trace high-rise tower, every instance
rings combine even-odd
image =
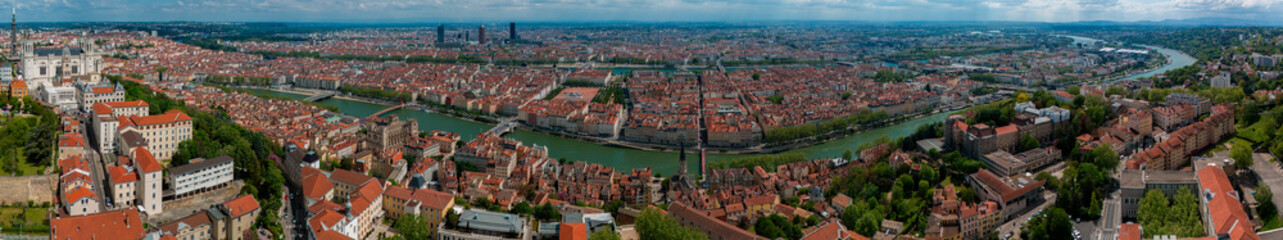
[[[17,40],[16,7],[14,7],[12,11],[11,32],[10,41],[11,39],[10,48],[10,54],[12,59],[16,59],[20,57],[19,52],[20,45],[19,45]]]
[[[485,44],[486,42],[485,29],[484,25],[481,25],[478,30],[478,40],[479,44]]]
[[[515,22],[510,22],[509,27],[509,36],[510,40],[517,40],[518,38],[517,33],[515,27],[516,27]]]
[[[437,27],[437,43],[444,43],[445,41],[445,31],[444,24],[442,24]]]

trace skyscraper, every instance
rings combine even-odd
[[[478,42],[481,44],[486,44],[485,29],[484,25],[481,25],[478,30]]]
[[[517,33],[515,27],[516,27],[515,22],[510,22],[509,27],[510,36],[510,40],[517,40],[518,38]]]
[[[442,24],[437,27],[437,43],[444,43],[445,41],[445,31],[444,24]]]

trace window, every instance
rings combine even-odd
[[[47,67],[40,67],[39,70],[39,75],[47,75]]]

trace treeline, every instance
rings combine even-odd
[[[595,103],[606,104],[612,103],[619,104],[625,104],[627,97],[627,91],[623,87],[615,86],[605,88],[601,89],[598,93],[591,101]]]
[[[237,48],[220,44],[218,39],[200,38],[202,39],[192,39],[182,40],[183,43],[214,51],[234,52],[239,50]]]
[[[756,65],[793,65],[797,64],[808,65],[815,65],[832,63],[835,61],[829,60],[809,60],[787,59],[765,59],[761,60],[735,60],[723,61],[721,62],[723,66],[733,66]]]
[[[764,140],[768,143],[783,143],[793,141],[798,139],[823,135],[833,131],[848,129],[856,124],[864,125],[887,119],[890,117],[885,111],[878,111],[876,112],[865,109],[855,114],[820,123],[789,126],[780,127],[766,132]]]
[[[389,90],[385,90],[376,88],[369,88],[349,86],[343,86],[338,89],[341,92],[363,97],[392,101],[396,101],[407,102],[411,100],[411,94]]]
[[[1121,41],[1168,47],[1182,51],[1202,61],[1210,62],[1221,56],[1228,50],[1242,44],[1239,40],[1240,35],[1249,35],[1275,32],[1266,28],[1193,28],[1179,31],[1151,31],[1131,36],[1121,37]]]
[[[271,78],[265,77],[255,77],[233,76],[210,75],[205,78],[205,81],[225,85],[246,85],[263,86],[267,86],[271,84]]]
[[[580,80],[568,80],[564,82],[561,85],[565,87],[591,87],[598,88],[603,87],[603,85],[588,81]]]
[[[878,70],[873,77],[873,80],[877,82],[902,82],[913,78],[914,76],[913,74],[905,73],[898,73],[893,70]]]
[[[651,62],[645,59],[632,57],[614,57],[603,61],[604,63],[623,64],[651,64]]]
[[[801,153],[782,153],[780,154],[773,154],[757,155],[737,158],[725,161],[711,163],[709,167],[713,169],[749,168],[760,167],[769,172],[774,172],[777,166],[796,162],[807,161],[805,155]]]
[[[174,109],[182,111],[192,117],[193,125],[192,139],[180,142],[177,153],[172,158],[171,166],[179,166],[185,164],[192,158],[211,158],[226,155],[232,157],[236,166],[235,178],[245,180],[245,185],[240,193],[254,195],[264,209],[280,209],[284,180],[282,173],[269,156],[274,155],[284,157],[284,152],[282,148],[263,135],[244,128],[231,122],[229,116],[224,112],[204,112],[185,105],[162,94],[155,93],[147,87],[131,81],[121,81],[115,76],[112,81],[122,84],[126,90],[128,100],[142,100],[149,103],[152,113],[162,112]],[[278,221],[277,211],[263,211],[256,220],[255,225],[268,229],[278,236],[283,230]]]
[[[903,60],[926,59],[932,59],[943,56],[963,56],[1009,52],[1021,51],[1033,49],[1033,46],[1009,47],[999,47],[985,46],[983,47],[973,47],[968,49],[962,50],[940,51],[942,50],[926,50],[920,49],[914,50],[908,53],[894,54],[887,57],[890,60],[896,61]]]
[[[301,101],[301,100],[278,96],[277,96],[255,92],[243,89],[234,89],[224,86],[212,84],[204,84],[204,85],[218,88],[226,92],[238,92],[247,94],[255,96],[261,98],[272,99],[284,101],[293,101],[302,103],[322,108],[328,110],[332,112],[339,113],[340,111],[337,106],[329,105],[316,102]]]

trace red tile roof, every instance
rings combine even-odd
[[[139,170],[143,173],[149,173],[163,170],[163,167],[146,148],[138,147],[140,148],[135,148],[134,162]]]
[[[323,174],[313,174],[303,178],[302,182],[304,195],[309,198],[316,199],[321,199],[324,195],[332,190],[334,186]]]
[[[65,134],[59,137],[59,147],[81,147],[85,146],[85,142],[83,137],[79,133],[73,132],[71,133]]]
[[[251,195],[244,195],[235,199],[234,199],[222,204],[222,206],[228,210],[231,217],[237,217],[253,211],[259,208],[259,205],[255,198]]]
[[[1229,240],[1256,240],[1260,237],[1252,230],[1253,225],[1239,200],[1238,192],[1232,187],[1226,174],[1220,167],[1208,166],[1196,171],[1201,190],[1201,195],[1211,197],[1206,205],[1216,234],[1225,234],[1229,236]]]
[[[1140,226],[1141,225],[1129,223],[1127,224],[1122,224],[1119,228],[1117,238],[1117,240],[1142,240],[1142,234]]]
[[[707,232],[724,239],[736,239],[740,240],[759,239],[765,240],[766,238],[751,233],[726,222],[717,219],[707,215],[707,211],[697,210],[686,204],[681,202],[676,202],[671,205],[668,210],[671,215],[686,222],[691,222],[704,232]],[[710,238],[715,236],[709,236]]]
[[[145,116],[132,115],[127,117],[122,116],[120,122],[120,128],[127,126],[139,126],[163,124],[168,124],[185,121],[191,121],[191,117],[180,111],[176,110],[171,110],[162,114]]]
[[[97,200],[98,196],[92,191],[87,188],[83,187],[75,187],[74,189],[66,193],[65,194],[67,203],[73,203],[83,198],[88,198]]]
[[[113,87],[99,87],[97,88],[93,88],[92,90],[93,94],[107,94],[115,92]]]
[[[119,184],[129,182],[138,181],[138,175],[121,166],[114,166],[108,168],[108,172],[113,183],[114,184]]]
[[[140,219],[138,209],[128,208],[120,210],[82,216],[60,217],[50,220],[51,230],[51,239],[57,240],[84,239],[140,239],[144,237],[144,227]]]
[[[339,182],[354,186],[360,186],[364,184],[373,180],[374,178],[360,173],[342,169],[336,169],[330,174],[329,178],[333,181]]]
[[[583,223],[563,223],[559,225],[559,240],[587,240],[587,226]]]
[[[806,233],[801,239],[804,240],[868,240],[870,239],[852,231],[846,229],[836,218],[822,223],[818,226],[814,228],[814,231]]]

